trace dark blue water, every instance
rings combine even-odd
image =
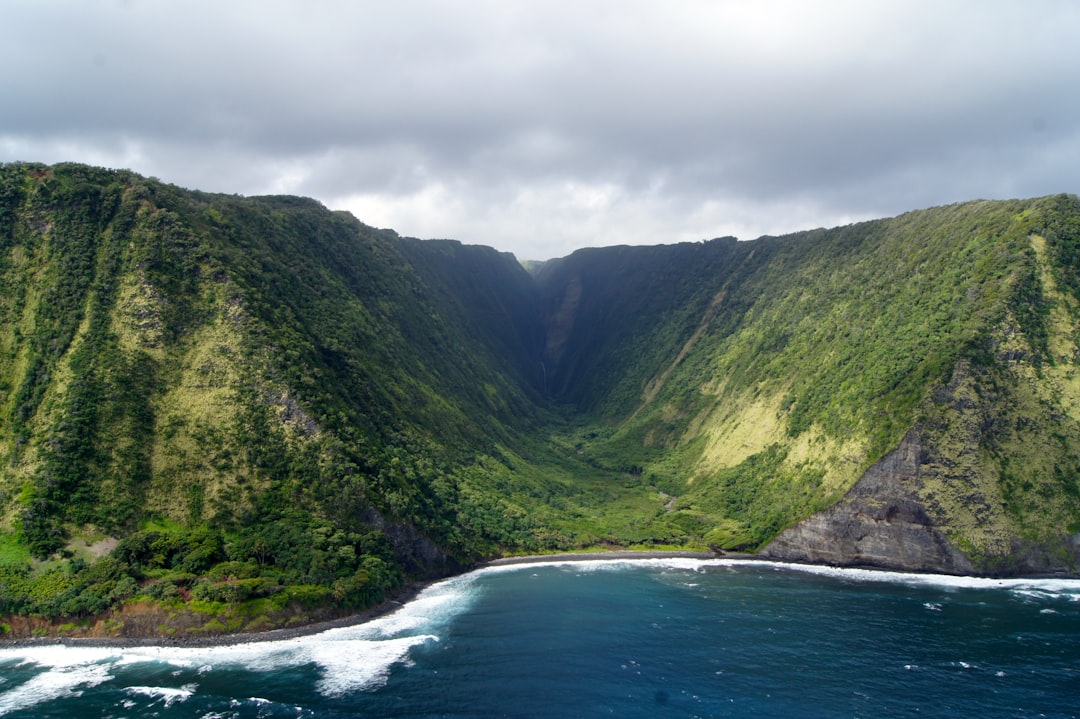
[[[1080,715],[1080,580],[1000,581],[940,578],[844,570],[793,569],[765,563],[662,560],[531,565],[486,570],[436,585],[396,613],[367,624],[290,641],[203,649],[105,649],[48,647],[0,650],[0,716],[9,717],[476,717],[1071,717]]]

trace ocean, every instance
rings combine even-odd
[[[205,719],[240,717],[747,717],[1074,717],[1080,715],[1080,579],[994,580],[794,566],[759,561],[668,559],[558,562],[492,567],[434,584],[398,610],[367,623],[288,640],[215,647],[13,647],[0,649],[0,716],[7,718],[197,717]]]

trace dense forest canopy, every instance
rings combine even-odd
[[[157,631],[222,631],[263,627],[368,607],[414,578],[444,574],[499,554],[618,546],[759,549],[786,528],[841,501],[865,473],[915,432],[925,455],[915,493],[929,523],[980,572],[1009,572],[1045,555],[1048,568],[1075,570],[1080,519],[1080,205],[1075,196],[957,204],[849,226],[753,240],[591,249],[529,268],[491,248],[399,237],[304,198],[231,196],[188,191],[124,171],[17,163],[0,165],[0,613],[84,619],[141,605],[171,617]]]

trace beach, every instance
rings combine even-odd
[[[186,647],[219,646],[287,640],[319,633],[331,629],[358,625],[393,612],[420,594],[426,587],[455,575],[414,582],[405,586],[391,598],[369,608],[340,618],[257,632],[243,632],[205,636],[187,634],[138,637],[82,637],[76,636],[19,638],[0,642],[0,647],[56,645],[95,647],[128,647],[167,646]],[[752,555],[735,555],[683,550],[608,550],[602,551],[513,556],[503,557],[476,564],[460,574],[492,566],[557,562],[665,559],[673,558],[710,559],[720,556],[729,558],[748,557]]]

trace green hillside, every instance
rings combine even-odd
[[[597,465],[640,470],[647,481],[678,497],[672,519],[717,547],[756,549],[797,520],[836,502],[914,427],[930,449],[922,498],[936,525],[973,556],[980,571],[997,571],[1016,561],[1016,540],[1052,546],[1059,561],[1073,566],[1080,513],[1077,407],[1078,294],[1075,270],[1079,206],[1075,197],[1060,196],[1025,202],[974,202],[917,212],[890,219],[737,244],[726,240],[670,247],[583,251],[542,269],[550,315],[560,330],[548,347],[560,393],[585,407],[598,420],[583,448]],[[602,317],[601,331],[591,334],[592,321],[573,326],[558,311],[577,301],[575,318]],[[609,251],[614,262],[600,267],[593,255]],[[621,261],[635,271],[615,271]],[[576,355],[562,348],[589,348]]]
[[[1080,203],[1074,196],[954,205],[846,227],[757,240],[584,250],[525,270],[512,256],[485,247],[403,238],[298,197],[243,197],[190,192],[127,172],[68,165],[7,164],[0,166],[0,603],[12,630],[136,635],[256,629],[338,615],[378,602],[413,579],[449,574],[481,559],[503,554],[623,546],[759,549],[794,558],[814,542],[790,533],[814,513],[875,495],[865,484],[905,441],[919,445],[917,470],[904,495],[928,529],[965,558],[964,572],[1074,571],[1080,551]],[[927,560],[922,569],[954,570]]]

